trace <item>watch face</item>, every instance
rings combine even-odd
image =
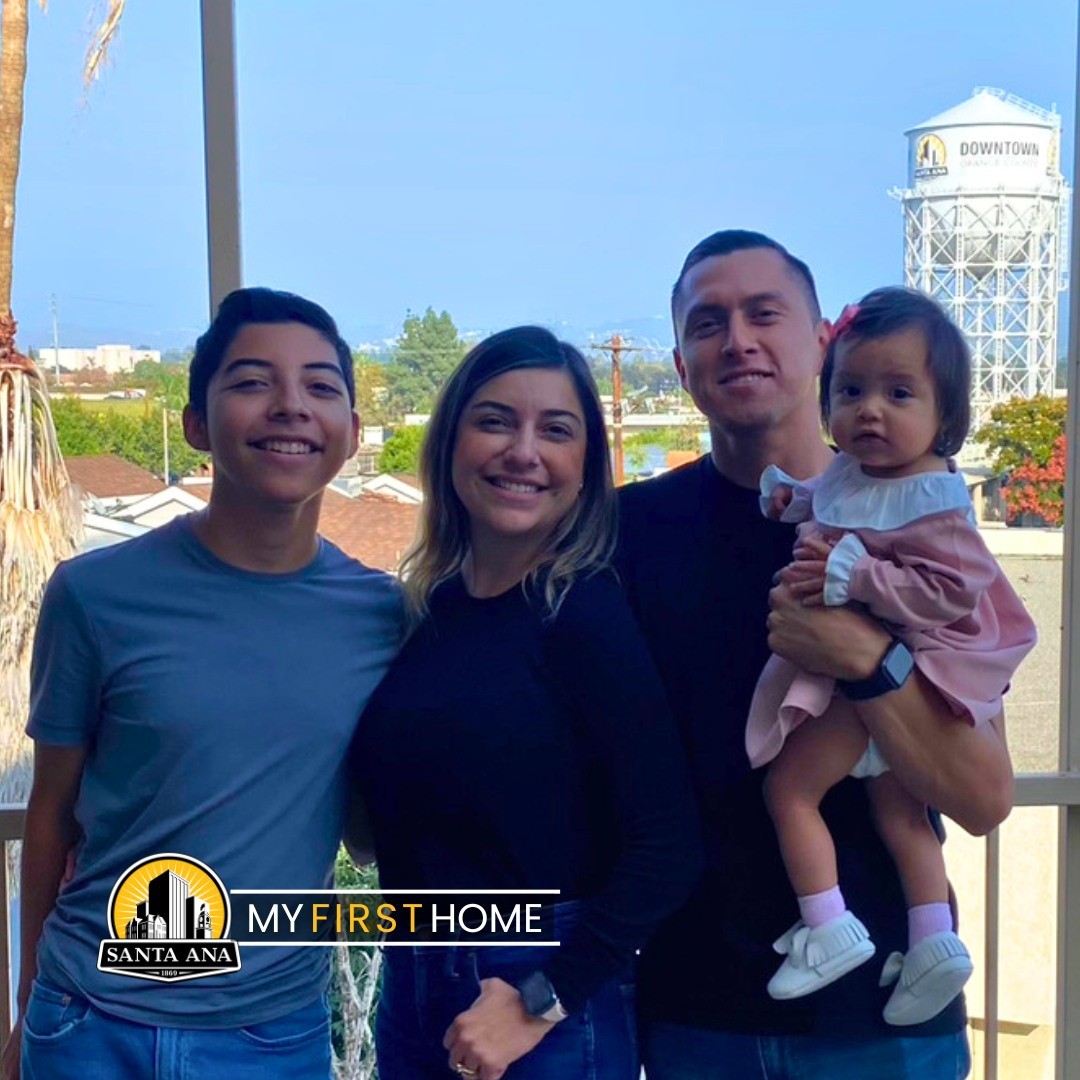
[[[558,1000],[551,983],[542,972],[534,972],[524,979],[517,985],[522,997],[522,1002],[526,1012],[532,1016],[541,1016],[555,1005]]]
[[[912,657],[910,652],[902,642],[896,642],[888,651],[882,662],[882,670],[897,688],[901,687],[906,681],[914,666]]]

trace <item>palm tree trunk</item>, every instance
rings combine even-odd
[[[28,0],[2,0],[0,7],[0,316],[10,316],[11,302],[16,189],[20,160],[20,151],[23,120],[23,101],[26,70],[28,23]]]

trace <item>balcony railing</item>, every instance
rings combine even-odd
[[[1080,1080],[1080,910],[1074,910],[1080,903],[1080,773],[1027,775],[1016,778],[1016,807],[1060,807],[1062,840],[1059,851],[1060,867],[1057,972],[1056,1080]],[[986,929],[985,952],[985,1048],[981,1080],[999,1080],[999,920],[1001,885],[1001,866],[999,836],[997,830],[986,839]],[[21,839],[25,818],[25,806],[1,805],[0,810],[0,833],[5,855],[0,872],[0,901],[6,914],[0,936],[0,964],[7,977],[0,980],[0,1043],[6,1040],[11,1028],[13,995],[11,917],[11,885],[8,874],[8,856],[11,842]]]
[[[0,861],[0,910],[4,912],[2,932],[0,938],[0,970],[6,974],[0,981],[0,1042],[6,1042],[11,1029],[13,994],[12,980],[11,883],[9,876],[9,856],[12,842],[22,840],[25,818],[25,806],[0,805],[0,841],[3,847],[3,857]]]

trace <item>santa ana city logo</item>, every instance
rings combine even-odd
[[[101,942],[98,961],[99,970],[134,977],[168,982],[200,978],[240,969],[238,942],[227,940],[231,918],[230,901],[223,884],[211,868],[188,856],[169,853],[151,856],[130,866],[115,884],[110,897],[107,915],[112,937]]]
[[[944,141],[937,135],[932,133],[923,136],[919,139],[916,149],[916,166],[914,176],[918,179],[939,177],[947,175],[947,153]]]

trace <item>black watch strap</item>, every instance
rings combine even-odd
[[[521,996],[524,1009],[528,1015],[555,1023],[567,1018],[568,1013],[559,1000],[554,988],[544,972],[537,970],[524,977],[515,984]]]
[[[870,677],[860,680],[837,680],[837,686],[841,693],[850,701],[862,701],[874,699],[902,687],[910,675],[914,667],[914,662],[911,652],[902,641],[895,638],[883,656],[876,671]]]

